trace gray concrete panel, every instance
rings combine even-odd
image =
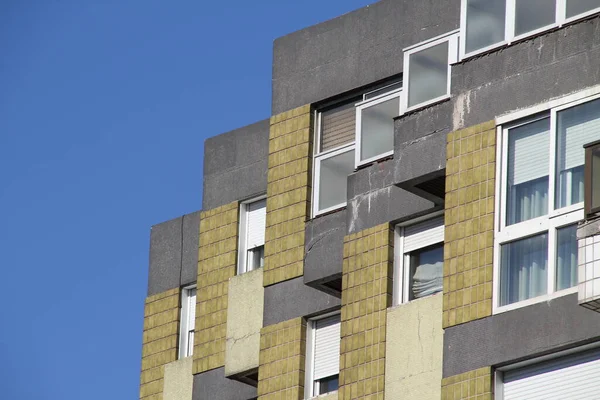
[[[274,115],[303,105],[323,100],[350,90],[402,73],[404,48],[459,28],[460,0],[430,0],[417,2],[409,0],[384,0],[328,21],[290,34],[274,41],[272,111]]]
[[[202,373],[194,375],[193,384],[193,400],[248,400],[256,397],[257,395],[255,387],[240,382],[225,378],[223,366],[222,368],[215,369]]]
[[[510,363],[587,343],[593,341],[600,340],[600,314],[583,308],[577,304],[577,293],[549,301],[503,313],[445,329],[444,338],[443,377],[447,377],[487,366],[495,366]]]
[[[180,285],[183,286],[196,282],[197,278],[198,253],[199,239],[200,210],[183,216],[182,228],[183,232],[182,241],[183,239],[182,248]]]
[[[543,35],[453,66],[452,73],[453,110],[452,117],[453,130],[476,125],[512,111],[528,107],[596,85],[600,82],[600,18],[596,17]]]
[[[149,259],[148,296],[163,292],[180,286],[180,277],[182,250],[182,223],[183,217],[180,217],[152,226],[150,237],[150,255]]]
[[[303,276],[282,282],[266,287],[264,291],[264,303],[263,326],[267,326],[299,317],[311,316],[338,308],[341,304],[341,299],[308,286],[303,283]]]
[[[204,165],[203,209],[208,210],[237,200],[241,200],[265,193],[267,185],[267,172],[269,137],[269,119],[255,123],[205,140]]]
[[[307,222],[305,233],[304,281],[308,285],[314,285],[319,284],[332,278],[341,276],[342,271],[343,253],[343,240],[346,233],[346,210],[341,210],[337,212],[319,217]]]

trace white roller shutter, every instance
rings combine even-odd
[[[321,146],[320,151],[324,152],[351,142],[355,140],[356,118],[356,112],[353,101],[333,109],[321,112]]]
[[[439,217],[428,220],[418,224],[408,226],[404,228],[404,253],[429,246],[434,244],[444,242],[444,217]]]
[[[265,239],[266,208],[266,200],[260,200],[247,205],[247,239],[246,246],[248,250],[260,246],[264,245]]]
[[[594,350],[581,353],[571,356],[562,357],[557,359],[511,371],[505,371],[503,381],[503,400],[591,400],[600,398],[600,350]]]
[[[558,113],[558,154],[559,162],[558,167],[559,171],[567,170],[584,164],[584,152],[583,145],[600,139],[600,99],[588,103],[582,104]]]
[[[334,375],[339,374],[340,340],[340,315],[337,315],[315,321],[315,334],[314,357],[314,366],[313,381]]]
[[[508,182],[511,186],[543,177],[549,175],[549,169],[550,121],[548,117],[510,130],[509,134],[508,157]]]

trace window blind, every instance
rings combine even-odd
[[[559,112],[558,115],[558,134],[557,138],[558,150],[558,170],[562,171],[570,169],[584,164],[584,152],[583,145],[591,142],[600,139],[600,99],[599,99]]]
[[[354,101],[340,106],[333,109],[321,112],[321,136],[320,151],[323,152],[354,141],[355,140],[356,118],[356,113]]]
[[[249,204],[247,210],[247,240],[246,244],[247,250],[253,249],[253,248],[264,245],[265,239],[266,209],[266,200],[263,199]]]
[[[188,318],[187,317],[188,323],[187,330],[189,331],[194,330],[195,322],[196,300],[196,295],[197,289],[193,288],[188,290],[188,308],[187,312]],[[190,345],[193,346],[193,343]]]
[[[509,133],[508,154],[508,184],[512,186],[549,175],[549,127],[550,121],[548,117],[516,128],[510,129]]]
[[[313,380],[316,380],[335,375],[339,373],[340,341],[340,315],[335,315],[330,317],[318,320],[315,323],[314,367]]]
[[[444,241],[444,217],[438,217],[413,225],[408,226],[404,228],[404,251],[405,253],[439,243]]]

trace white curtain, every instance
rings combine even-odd
[[[542,234],[503,245],[501,255],[502,259],[501,270],[500,305],[505,305],[535,297],[547,293],[547,234]]]
[[[577,256],[578,250],[576,234],[577,229],[577,225],[573,225],[568,227],[557,230],[557,240],[558,246],[557,250],[556,271],[556,290],[561,290],[569,288],[577,284],[577,264],[578,266]]]
[[[443,245],[439,245],[419,251],[413,252],[410,256],[411,270],[412,274],[411,281],[411,288],[414,299],[420,298],[434,294],[443,290]]]

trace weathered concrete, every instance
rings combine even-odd
[[[226,349],[225,360],[225,376],[235,376],[252,370],[259,367],[260,338],[260,331],[262,326],[264,302],[263,269],[259,269],[235,276],[229,280],[227,315]]]
[[[264,303],[263,326],[268,326],[299,317],[307,317],[334,310],[340,306],[341,302],[339,298],[305,285],[302,277],[293,279],[266,287],[264,293]]]
[[[268,119],[210,138],[206,140],[204,146],[204,172],[203,209],[208,210],[238,200],[242,200],[266,193],[267,187],[267,171],[269,136],[269,121]]]
[[[195,282],[197,278],[198,246],[199,226],[200,220],[198,211],[155,225],[151,228],[149,265],[148,292],[149,296]]]
[[[224,368],[218,368],[202,373],[193,376],[193,400],[249,400],[256,397],[256,388],[247,384],[229,379],[224,376]]]
[[[525,359],[600,340],[600,314],[585,309],[578,305],[576,293],[556,299],[492,316],[445,329],[444,342],[443,376],[448,377],[491,365],[496,366],[515,362]]]
[[[441,399],[442,364],[443,344],[442,313],[443,295],[439,294],[419,299],[387,310],[387,322],[385,378],[385,400],[416,400]]]
[[[192,400],[193,382],[193,376],[192,371],[193,357],[187,357],[182,359],[166,364],[164,368],[164,379],[163,400]]]
[[[384,0],[328,21],[290,34],[274,41],[272,115],[306,104],[317,102],[339,94],[401,73],[403,68],[403,48],[410,46],[459,28],[460,0],[434,0],[416,2],[408,0]]]

